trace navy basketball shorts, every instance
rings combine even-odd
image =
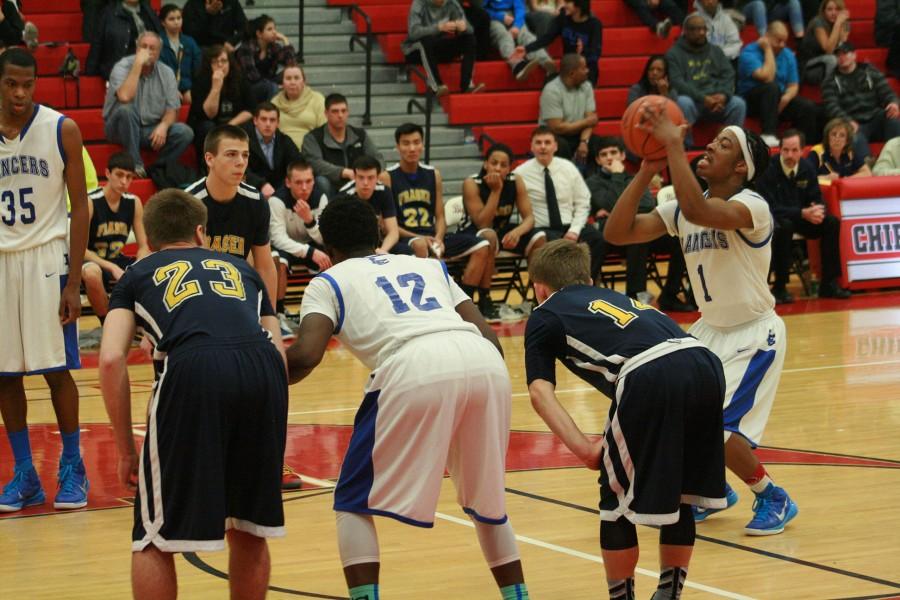
[[[495,231],[498,241],[497,254],[504,250],[525,256],[529,253],[536,242],[546,238],[546,232],[542,230],[532,229],[521,236],[517,245],[513,248],[505,248],[502,244],[503,239],[506,234],[514,229],[517,225],[511,223],[499,230],[494,230],[490,228],[486,228],[478,229],[474,224],[458,233],[480,236],[482,231]]]
[[[150,544],[165,552],[210,551],[224,549],[225,530],[233,528],[260,537],[284,536],[284,519],[281,494],[281,477],[285,445],[288,394],[285,369],[281,356],[272,343],[255,337],[211,340],[179,346],[166,357],[163,371],[155,385],[148,413],[147,431],[141,453],[138,488],[134,512],[133,551],[140,551]]]
[[[713,508],[725,508],[725,482],[724,445],[721,431],[723,422],[722,400],[725,392],[725,381],[721,362],[711,351],[701,346],[675,351],[652,360],[628,373],[617,385],[617,396],[610,409],[601,458],[600,495],[600,515],[602,520],[614,521],[623,516],[635,524],[664,525],[678,522],[681,503]]]

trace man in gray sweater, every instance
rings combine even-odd
[[[462,60],[460,83],[460,90],[470,93],[480,91],[483,87],[482,83],[476,86],[472,80],[476,53],[476,42],[472,27],[468,22],[462,8],[457,0],[413,0],[408,17],[408,36],[401,46],[408,63],[423,65],[428,79],[429,85],[438,97],[448,94],[450,90],[442,81],[438,68],[438,64],[452,61],[461,56]]]
[[[703,17],[695,13],[685,19],[682,35],[666,54],[669,65],[669,82],[678,95],[677,104],[682,111],[688,124],[692,125],[701,120],[719,121],[727,125],[743,126],[746,114],[746,105],[743,99],[733,94],[735,75],[731,63],[719,47],[710,43],[706,37],[707,24]],[[692,137],[689,133],[685,143],[692,146]]]
[[[840,117],[850,120],[855,131],[854,154],[860,157],[869,157],[869,141],[887,141],[900,135],[900,109],[897,98],[883,74],[874,67],[866,63],[860,64],[856,62],[855,48],[850,42],[844,42],[835,49],[838,63],[837,68],[822,86],[824,104],[829,119]]]

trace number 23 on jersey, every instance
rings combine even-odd
[[[189,261],[180,260],[157,268],[154,273],[154,283],[158,286],[166,282],[166,288],[162,299],[169,313],[186,300],[203,294],[200,282],[195,279],[185,279],[193,267]],[[240,272],[229,262],[216,259],[205,259],[201,264],[205,270],[221,272],[222,281],[210,281],[209,285],[212,292],[222,297],[246,300],[246,295]]]

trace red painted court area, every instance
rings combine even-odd
[[[288,426],[285,462],[299,472],[320,479],[336,479],[352,432],[351,426],[293,424]],[[88,510],[130,506],[133,494],[118,482],[116,474],[116,450],[111,428],[105,424],[82,424],[81,444],[90,483]],[[544,432],[512,431],[507,458],[507,471],[515,471],[579,467],[581,463],[554,435]],[[55,425],[37,425],[30,428],[33,458],[49,500],[45,504],[14,513],[0,513],[0,518],[53,514],[52,500],[56,484],[57,461],[61,450],[61,440]],[[874,467],[900,469],[900,462],[792,449],[760,448],[758,452],[761,459],[768,464],[823,465],[858,467]],[[7,445],[0,444],[0,479],[6,480],[13,468],[13,458]],[[0,426],[0,436],[5,437],[5,429]],[[135,438],[140,442],[142,435]]]

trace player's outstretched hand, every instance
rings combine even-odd
[[[602,439],[591,442],[591,450],[589,456],[581,458],[588,468],[592,470],[601,470],[601,459],[603,440]]]
[[[136,489],[138,480],[138,473],[139,457],[135,451],[127,455],[122,455],[119,457],[117,471],[119,481],[130,490]]]
[[[683,146],[683,142],[687,129],[686,125],[675,125],[671,120],[666,109],[666,100],[652,101],[647,99],[642,106],[642,115],[638,127],[650,133],[660,142],[666,145],[674,144]]]
[[[662,171],[667,165],[667,158],[657,160],[643,159],[640,166],[640,170],[654,175]]]
[[[67,325],[76,322],[81,312],[81,304],[80,291],[78,286],[67,285],[62,289],[59,307],[59,317],[62,325]]]

